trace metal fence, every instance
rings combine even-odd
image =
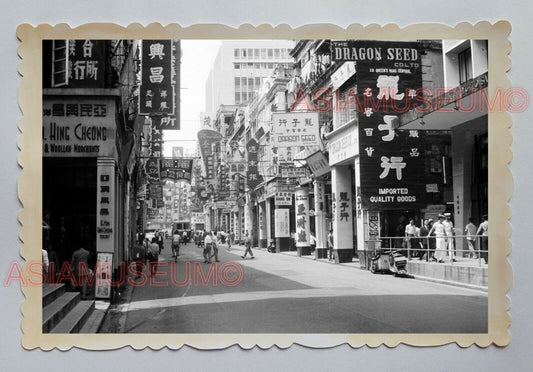
[[[433,236],[413,237],[400,236],[394,237],[379,237],[368,241],[370,247],[375,251],[379,250],[383,252],[397,251],[403,253],[409,260],[416,258],[427,262],[436,260],[434,256],[437,244],[437,239],[445,239],[444,257],[453,265],[456,257],[473,259],[472,254],[477,261],[480,268],[484,262],[488,262],[488,249],[482,249],[482,239],[488,239],[488,236],[476,235],[458,235],[441,237]],[[474,238],[473,243],[473,249],[458,249],[456,243],[461,239],[468,238]],[[453,240],[453,249],[449,249],[449,239]],[[464,257],[464,252],[468,253],[468,257]]]

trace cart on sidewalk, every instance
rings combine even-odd
[[[371,265],[370,269],[372,273],[391,273],[396,276],[405,275],[407,274],[407,259],[404,255],[397,252],[398,251],[383,249],[377,249],[371,259]]]

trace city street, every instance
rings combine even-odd
[[[159,259],[161,267],[151,283],[148,274],[146,284],[129,286],[125,296],[125,301],[109,314],[101,332],[147,333],[487,333],[487,293],[440,284],[389,275],[378,275],[356,268],[299,258],[284,254],[274,254],[254,248],[255,259],[243,258],[244,246],[234,246],[229,253],[224,244],[219,251],[218,275],[208,276],[210,265],[203,263],[202,250],[192,243],[182,246],[179,259],[174,269],[169,240],[167,240]],[[236,270],[230,270],[240,265],[243,269],[241,281]],[[224,280],[222,272],[234,273]],[[216,271],[213,263],[212,274]]]

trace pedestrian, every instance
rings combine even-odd
[[[316,239],[315,235],[311,230],[310,235],[310,243],[311,253],[314,253],[316,248]]]
[[[134,260],[134,264],[136,268],[136,278],[139,278],[141,273],[142,273],[146,264],[146,248],[143,242],[137,242],[133,254]]]
[[[157,237],[153,237],[151,243],[148,244],[147,251],[150,269],[150,275],[153,276],[157,271],[157,264],[159,260],[159,246],[157,243]]]
[[[454,245],[454,235],[455,237],[454,225],[452,221],[451,220],[451,213],[445,213],[444,216],[445,216],[445,220],[443,221],[443,225],[444,225],[447,242],[448,253],[451,261],[455,262]]]
[[[469,258],[472,258],[477,259],[477,255],[475,251],[475,246],[476,234],[477,228],[473,222],[473,218],[470,217],[468,220],[469,221],[465,228],[466,237],[467,245],[468,243],[469,254]]]
[[[422,254],[420,256],[420,260],[430,260],[431,258],[431,253],[429,250],[428,240],[427,236],[431,228],[430,225],[430,220],[426,218],[423,222],[423,224],[420,229],[420,235],[419,235],[421,238],[420,245],[423,250]]]
[[[217,238],[215,239],[213,239],[212,247],[213,253],[214,254],[210,255],[210,258],[215,258],[215,262],[219,262],[218,255],[218,247],[221,243],[222,239],[222,233],[220,232],[215,231],[213,235]]]
[[[72,255],[70,264],[75,280],[73,286],[81,289],[81,294],[82,300],[85,300],[87,297],[88,277],[90,273],[88,265],[90,254],[82,245],[78,250],[74,251]]]
[[[411,249],[416,249],[415,242],[416,231],[416,227],[414,223],[414,219],[411,218],[405,228],[405,239],[407,251],[407,256],[409,260],[411,257]],[[414,254],[415,256],[417,252],[415,250]]]
[[[333,232],[331,228],[330,230],[327,239],[328,254],[329,260],[330,261],[332,261],[334,258],[334,241]]]
[[[161,231],[157,231],[159,232],[156,232],[156,236],[157,240],[156,242],[158,245],[159,251],[159,255],[163,249],[164,240],[163,239],[163,233]]]
[[[446,237],[445,228],[443,222],[445,219],[444,215],[440,214],[438,217],[438,221],[435,222],[431,228],[427,236],[429,238],[433,232],[434,234],[435,232],[436,247],[434,255],[436,262],[440,263],[444,262],[444,258],[446,257]]]
[[[480,254],[482,258],[484,258],[485,261],[488,265],[488,215],[483,215],[483,221],[480,225],[476,233],[476,235],[481,235],[481,247]]]
[[[233,231],[230,231],[228,235],[228,246],[227,250],[230,251],[231,251],[231,247],[233,244],[235,237],[235,235]]]
[[[214,240],[213,234],[212,232],[208,232],[205,237],[204,240],[204,247],[203,251],[204,263],[210,263],[211,256],[211,252],[213,248],[215,238]]]
[[[42,250],[42,268],[43,282],[48,278],[49,272],[49,268],[50,264],[49,263],[49,259],[47,250],[43,247]]]
[[[253,260],[255,258],[251,249],[251,248],[253,241],[253,236],[246,231],[245,242],[245,248],[246,246],[245,252],[243,256],[240,256],[244,259],[245,259],[248,252]]]
[[[172,256],[177,262],[177,258],[179,255],[180,244],[181,238],[178,230],[174,230],[172,237]]]

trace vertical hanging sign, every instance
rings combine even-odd
[[[425,169],[424,148],[424,131],[398,131],[399,116],[413,108],[422,85],[422,61],[418,42],[375,41],[361,40],[332,42],[332,58],[337,61],[355,61],[357,65],[357,100],[359,115],[358,119],[361,190],[361,199],[363,207],[371,210],[417,208],[425,206],[425,190],[424,173]]]
[[[260,174],[258,170],[258,152],[259,146],[256,140],[252,138],[248,142],[246,146],[247,152],[248,167],[247,176],[247,183],[250,189],[254,190],[253,189],[263,181],[263,177]]]
[[[171,40],[143,40],[142,45],[141,64],[141,83],[139,97],[139,113],[142,115],[174,115],[174,86],[172,77],[175,73],[172,69],[173,50]]]

